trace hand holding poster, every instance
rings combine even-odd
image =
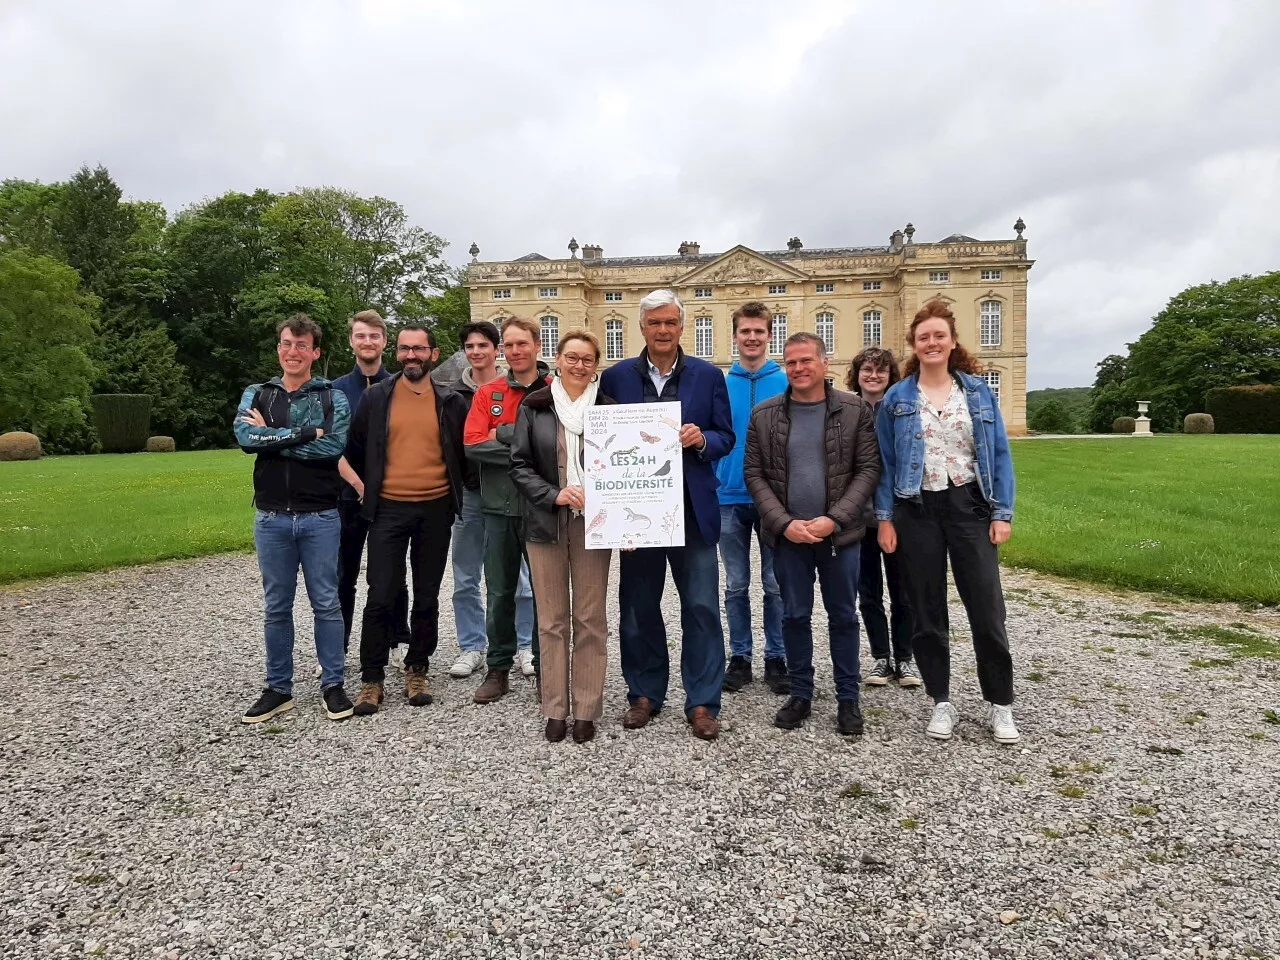
[[[684,545],[683,449],[679,440],[681,405],[677,402],[596,405],[588,410],[583,434],[586,486],[587,548],[592,549],[633,548]]]

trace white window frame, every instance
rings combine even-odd
[[[883,316],[882,311],[875,309],[868,309],[862,313],[863,325],[863,348],[882,345],[883,340]]]
[[[984,380],[991,391],[997,407],[1000,405],[1001,393],[1001,384],[1002,376],[1001,371],[995,370],[989,370],[982,374]]]
[[[538,287],[538,294],[539,298],[558,298],[558,287]]]
[[[621,302],[623,299],[623,293],[620,291],[605,291],[604,298],[605,302]]]
[[[815,315],[815,332],[823,341],[829,356],[834,355],[835,351],[835,314],[829,311],[821,311]]]
[[[492,291],[492,300],[508,300],[512,298],[512,290],[509,288],[494,288]]]
[[[768,287],[768,291],[769,295],[785,295],[787,292],[787,284],[770,284]]]
[[[711,299],[713,296],[713,287],[696,287],[694,290],[694,299]]]
[[[714,358],[714,323],[713,318],[706,316],[695,317],[695,356],[706,359]]]
[[[815,284],[815,293],[834,293],[835,284],[831,282],[823,282]]]
[[[547,360],[554,359],[560,335],[559,328],[559,317],[552,315],[546,315],[540,318],[540,359]]]
[[[788,336],[788,319],[786,314],[778,314],[773,317],[772,328],[769,345],[769,355],[774,356],[783,356],[784,346]]]
[[[882,289],[882,281],[875,280],[873,281],[863,281],[862,288],[864,292],[879,291]]]
[[[999,269],[983,269],[981,272],[981,279],[984,281],[1001,281],[1002,277],[1002,271]]]
[[[936,270],[929,272],[929,283],[950,283],[949,270]]]
[[[611,318],[605,320],[605,357],[607,361],[622,360],[625,356],[625,349],[623,321],[616,318]]]
[[[980,336],[979,341],[980,347],[986,348],[1002,346],[1002,324],[1003,304],[997,300],[989,299],[981,302],[979,306],[980,314]]]

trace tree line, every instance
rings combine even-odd
[[[456,348],[456,332],[469,318],[468,290],[442,257],[448,241],[411,223],[400,203],[331,187],[303,188],[287,193],[232,191],[190,206],[171,218],[157,202],[127,200],[106,169],[83,167],[67,181],[49,184],[11,179],[0,182],[0,429],[36,432],[48,453],[90,453],[98,447],[89,408],[94,393],[140,393],[152,397],[152,432],[170,435],[185,449],[231,446],[230,423],[243,385],[275,375],[275,324],[298,311],[311,315],[324,329],[324,352],[316,372],[330,377],[345,373],[354,363],[347,341],[346,318],[370,307],[392,320],[432,322],[446,354]]]

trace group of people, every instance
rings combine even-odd
[[[390,652],[403,645],[404,699],[414,707],[433,701],[427,670],[438,645],[439,593],[451,544],[459,657],[448,672],[459,678],[486,667],[473,700],[489,704],[507,695],[513,668],[536,679],[548,741],[591,741],[604,712],[611,550],[589,547],[584,515],[587,502],[582,436],[587,413],[596,404],[679,402],[685,532],[684,545],[619,551],[618,638],[628,702],[621,725],[641,729],[667,704],[670,666],[662,600],[669,570],[679,598],[683,712],[695,737],[716,739],[723,691],[734,693],[753,681],[753,596],[761,595],[764,681],[783,701],[773,723],[794,730],[810,717],[814,695],[812,615],[816,580],[826,611],[840,734],[863,733],[859,688],[869,685],[923,686],[935,705],[925,733],[949,740],[958,717],[950,698],[947,561],[971,625],[987,722],[997,743],[1018,742],[1012,711],[1012,674],[997,549],[1010,535],[1015,490],[1010,451],[999,409],[943,300],[926,302],[910,323],[904,369],[889,350],[869,347],[853,359],[844,391],[831,384],[826,344],[815,333],[797,332],[785,341],[782,366],[768,357],[773,318],[765,303],[745,302],[732,316],[737,359],[728,373],[681,350],[685,308],[673,290],[655,290],[639,302],[644,351],[601,371],[601,343],[585,329],[562,335],[551,367],[539,360],[541,328],[526,317],[468,323],[460,333],[468,368],[458,383],[444,387],[428,375],[440,356],[432,330],[414,322],[397,326],[394,375],[382,368],[388,328],[376,311],[359,312],[349,323],[356,368],[332,383],[311,373],[321,349],[321,329],[301,314],[278,327],[281,376],[245,389],[234,426],[241,447],[254,455],[255,539],[265,595],[266,685],[242,719],[258,723],[293,707],[293,600],[300,566],[313,612],[322,699],[330,719],[377,713],[384,704]],[[361,688],[353,704],[344,689],[344,668],[354,616],[355,588],[365,547],[368,590],[360,631]],[[863,681],[859,664],[859,607],[875,663]],[[729,650],[726,658],[718,581],[723,561]],[[758,588],[750,561],[753,538],[760,552]]]

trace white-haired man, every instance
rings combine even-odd
[[[640,327],[647,346],[639,356],[618,362],[602,374],[600,390],[620,403],[678,401],[681,405],[686,546],[623,551],[620,560],[620,643],[622,667],[630,705],[623,718],[624,728],[642,728],[665,702],[669,673],[666,631],[660,605],[669,565],[681,602],[681,674],[686,695],[685,713],[696,737],[716,739],[725,661],[719,598],[719,565],[717,551],[721,523],[713,463],[733,449],[735,440],[729,399],[723,374],[713,364],[684,354],[679,345],[685,317],[683,304],[672,290],[655,290],[640,301]]]

